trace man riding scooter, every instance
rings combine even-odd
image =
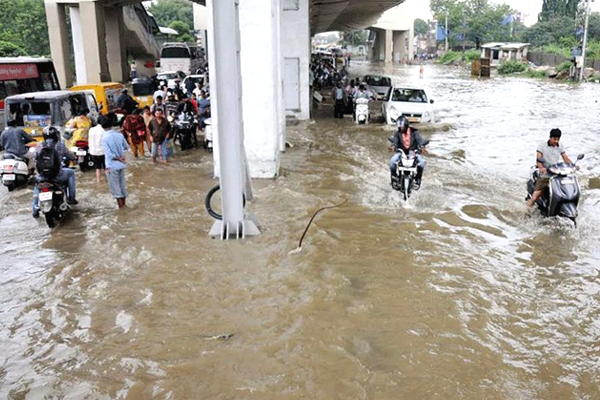
[[[8,128],[4,130],[0,136],[0,145],[4,148],[5,152],[27,160],[28,168],[33,171],[34,165],[34,155],[28,152],[28,147],[34,147],[38,144],[33,138],[22,129],[17,127],[17,120],[12,120],[7,123]]]
[[[68,188],[67,204],[74,205],[78,204],[76,198],[76,180],[74,170],[62,167],[57,167],[58,173],[53,176],[48,176],[40,174],[36,177],[36,184],[34,188],[34,192],[32,204],[32,214],[34,218],[38,218],[40,214],[39,193],[38,183],[43,180],[50,180]],[[36,146],[36,159],[41,155],[45,148],[50,148],[58,153],[58,160],[66,159],[74,161],[78,158],[71,152],[67,148],[60,140],[60,133],[56,127],[49,126],[44,129],[43,134],[44,141]],[[38,169],[38,173],[41,162],[37,159]]]
[[[425,167],[425,161],[422,154],[426,154],[425,141],[417,129],[411,128],[408,119],[403,115],[396,121],[398,129],[391,140],[390,150],[396,152],[390,161],[391,181],[392,187],[397,191],[400,185],[399,178],[396,174],[395,165],[401,157],[400,151],[407,155],[411,151],[420,151],[416,154],[417,162],[417,172],[414,183],[414,189],[417,190],[420,188],[422,178]]]

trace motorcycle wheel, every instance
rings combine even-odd
[[[406,177],[405,176],[404,183],[404,193],[404,200],[407,201],[410,196],[410,178]]]
[[[45,218],[47,224],[50,229],[54,228],[56,225],[55,221],[54,220],[54,212],[49,212],[44,214]]]
[[[11,185],[7,185],[8,192],[12,192],[15,188],[15,185],[13,184],[9,184]]]

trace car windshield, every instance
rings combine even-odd
[[[377,76],[370,76],[366,78],[366,83],[371,86],[391,86],[391,82],[390,78]]]
[[[412,102],[425,103],[428,101],[424,90],[418,89],[411,89],[395,88],[393,92],[391,101],[404,102]]]
[[[162,74],[157,75],[157,79],[162,80],[176,79],[178,77],[176,73],[166,73]]]
[[[133,94],[136,96],[143,96],[150,95],[154,93],[154,88],[151,82],[147,82],[149,83],[135,83],[132,85],[133,89]]]

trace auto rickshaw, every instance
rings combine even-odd
[[[97,112],[102,115],[106,115],[110,112],[115,112],[117,108],[117,99],[125,87],[121,83],[111,82],[106,82],[97,84],[81,85],[74,86],[69,90],[74,91],[84,91],[87,93],[93,94],[98,104],[98,108]],[[91,107],[90,110],[93,114],[94,111]]]
[[[151,106],[153,103],[153,93],[157,90],[158,86],[157,82],[153,79],[145,77],[142,77],[133,79],[132,83],[133,97],[138,103],[140,108],[147,106]]]
[[[62,139],[69,141],[73,133],[65,129],[65,125],[72,117],[78,115],[85,107],[89,110],[97,106],[94,96],[84,92],[64,91],[56,91],[34,92],[11,96],[5,98],[5,114],[8,121],[17,120],[17,126],[23,129],[37,141],[43,141],[42,131],[45,127],[51,125],[57,128],[61,133]]]

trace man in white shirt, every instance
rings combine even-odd
[[[88,135],[88,140],[89,152],[93,160],[96,171],[96,176],[98,184],[100,181],[100,176],[105,170],[105,160],[104,149],[102,145],[102,141],[105,131],[105,130],[102,126],[102,122],[108,117],[101,115],[98,119],[98,124],[90,129]]]
[[[547,173],[547,168],[553,165],[564,161],[565,163],[572,164],[571,160],[567,155],[561,143],[559,143],[562,132],[557,128],[550,130],[550,139],[541,143],[538,147],[536,153],[536,165],[540,172],[540,176],[538,177],[532,197],[528,200],[527,205],[531,208],[543,193],[549,186],[551,176]]]

